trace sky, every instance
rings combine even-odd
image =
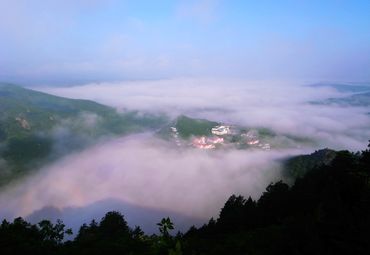
[[[332,0],[320,1],[311,0],[259,1],[237,0],[229,1],[215,0],[159,1],[101,0],[53,0],[49,1],[33,0],[0,0],[0,80],[28,84],[70,84],[101,81],[138,80],[186,77],[234,77],[250,79],[260,79],[279,80],[285,79],[352,81],[370,81],[370,1],[365,0],[349,1]]]

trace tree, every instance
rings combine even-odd
[[[65,226],[62,221],[58,219],[56,224],[54,225],[49,221],[48,220],[44,220],[38,223],[38,225],[40,228],[40,232],[42,237],[44,241],[49,241],[55,244],[59,244],[63,241],[64,237],[65,234],[70,235],[72,235],[72,229],[68,229],[64,230]]]
[[[174,228],[174,226],[169,217],[161,219],[161,222],[157,223],[158,227],[159,225],[159,230],[163,237],[169,237],[169,230],[173,230]]]
[[[127,236],[130,234],[130,230],[128,225],[123,215],[119,212],[115,211],[113,211],[106,213],[106,214],[102,219],[100,223],[99,230],[103,237],[110,238],[118,238],[123,236]]]

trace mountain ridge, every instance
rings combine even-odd
[[[51,159],[55,159],[75,150],[81,149],[97,141],[99,137],[122,135],[137,132],[142,132],[149,129],[162,126],[165,121],[164,116],[157,116],[131,111],[119,113],[114,108],[100,104],[90,100],[70,99],[56,96],[6,83],[1,83],[0,88],[0,141],[0,185],[7,183],[19,174],[22,174],[43,165]]]

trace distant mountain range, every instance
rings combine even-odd
[[[162,126],[166,121],[165,117],[161,117],[145,114],[139,114],[134,111],[119,113],[113,108],[87,100],[68,99],[51,95],[10,84],[0,83],[0,185],[7,183],[17,176],[42,165],[51,160],[59,157],[74,150],[83,148],[92,143],[96,142],[100,137],[126,134],[136,132],[140,132]]]
[[[370,106],[370,92],[366,92],[364,93],[360,93],[348,96],[349,97],[339,98],[330,98],[324,101],[324,104],[336,104],[344,106],[359,106],[366,107]]]
[[[323,104],[327,105],[334,104],[344,106],[357,106],[366,107],[370,106],[370,84],[330,84],[320,83],[316,84],[310,85],[310,87],[330,87],[335,89],[340,92],[346,93],[347,95],[343,97],[333,98],[329,98],[324,100],[311,102],[311,103],[316,104]]]
[[[366,83],[351,83],[347,84],[337,83],[315,83],[317,84],[312,84],[308,86],[311,87],[330,87],[335,89],[340,92],[360,93],[365,92],[370,92],[370,84]]]

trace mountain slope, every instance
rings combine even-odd
[[[314,153],[307,155],[301,155],[289,158],[283,164],[284,173],[287,177],[295,179],[298,178],[302,178],[307,172],[316,167],[321,167],[321,166],[330,164],[337,154],[337,152],[333,150],[327,149],[323,149],[314,152]]]
[[[119,113],[113,108],[87,100],[80,100],[63,98],[9,84],[0,84],[0,185],[7,182],[15,176],[26,171],[37,167],[52,159],[59,157],[76,149],[82,148],[97,141],[99,137],[125,134],[133,132],[138,132],[162,126],[165,118],[148,115],[140,115],[136,112]]]
[[[315,142],[311,139],[306,137],[300,137],[282,133],[277,133],[270,129],[265,127],[245,126],[235,125],[228,123],[217,122],[204,119],[197,119],[181,115],[175,119],[169,124],[159,130],[158,134],[161,138],[172,141],[178,146],[190,146],[203,149],[215,149],[219,148],[228,149],[232,148],[241,149],[256,149],[269,150],[275,148],[295,148],[312,144]]]
[[[232,195],[221,210],[218,219],[211,218],[208,223],[199,228],[192,227],[189,231],[182,236],[183,254],[343,254],[369,254],[370,248],[368,238],[370,234],[370,209],[369,205],[370,197],[370,151],[366,150],[361,153],[352,153],[348,151],[339,151],[331,163],[310,170],[306,175],[296,181],[291,187],[281,181],[269,185],[258,201],[238,195]],[[314,156],[320,156],[324,152],[319,152]]]
[[[135,130],[145,124],[145,118],[150,116],[140,117],[134,112],[130,112],[122,114],[118,114],[115,109],[89,100],[80,100],[63,98],[35,91],[12,85],[4,84],[0,84],[0,110],[2,113],[0,120],[3,125],[1,137],[17,135],[28,133],[36,130],[40,131],[47,130],[64,120],[69,119],[81,118],[85,114],[94,114],[97,118],[97,129],[94,130],[97,134],[107,132],[120,133]],[[74,123],[76,127],[82,123]]]
[[[160,135],[165,138],[168,137],[171,132],[171,128],[176,128],[178,135],[183,139],[187,139],[191,137],[192,136],[208,136],[212,135],[211,130],[211,129],[216,126],[220,124],[219,123],[212,121],[211,121],[204,119],[196,119],[188,117],[184,115],[181,115],[178,117],[168,125],[167,126],[162,128],[159,132]]]

